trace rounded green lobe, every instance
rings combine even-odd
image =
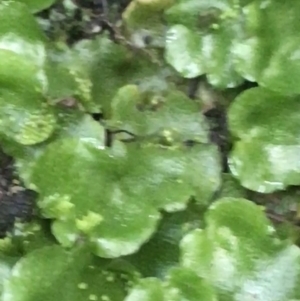
[[[300,28],[297,13],[300,8],[299,3],[294,1],[288,2],[277,1],[265,2],[255,1],[246,8],[246,23],[245,38],[237,44],[234,50],[237,63],[237,69],[243,76],[257,82],[262,86],[266,87],[272,90],[288,94],[296,94],[300,91],[298,83],[300,78],[300,58],[298,54],[298,46],[299,42],[298,33]]]
[[[139,111],[138,106],[142,105],[144,95],[136,85],[128,85],[119,89],[112,102],[112,117],[110,122],[116,129],[125,130],[135,135],[146,137],[156,136],[170,144],[183,141],[191,140],[204,143],[208,143],[208,126],[204,117],[199,111],[198,105],[190,101],[186,95],[179,91],[168,91],[165,96],[160,95],[159,93],[149,97],[150,106],[157,107],[155,110],[147,108]]]
[[[139,54],[138,52],[132,53],[127,49],[121,45],[115,43],[105,36],[95,40],[93,48],[94,52],[88,56],[95,59],[91,67],[90,73],[92,85],[92,98],[96,104],[100,105],[104,114],[107,119],[111,117],[111,102],[117,91],[119,89],[125,85],[132,84],[137,82],[148,83],[148,80],[151,76],[156,78],[161,69],[158,65],[151,62],[148,57]],[[82,60],[86,60],[86,56],[80,59]]]
[[[39,143],[47,139],[53,131],[56,121],[44,98],[48,85],[48,81],[44,71],[44,67],[46,60],[46,39],[35,19],[24,4],[12,1],[2,1],[0,5],[0,77],[1,89],[0,94],[1,110],[0,114],[1,134],[4,138],[25,145],[30,145]]]
[[[34,17],[25,5],[21,3],[13,1],[2,1],[0,5],[0,46],[1,54],[5,55],[4,51],[12,52],[9,57],[1,59],[1,80],[5,79],[11,81],[6,84],[17,86],[15,87],[22,86],[28,89],[39,90],[45,92],[47,88],[47,79],[44,72],[44,68],[46,61],[46,38]],[[25,81],[17,80],[24,76]],[[31,80],[31,84],[27,86],[29,79]],[[17,65],[22,64],[23,68]],[[9,53],[6,54],[8,57]]]
[[[188,0],[186,1],[179,1],[167,10],[166,10],[165,14],[168,22],[172,24],[182,24],[186,26],[195,30],[199,29],[201,24],[204,25],[211,25],[218,21],[221,12],[229,8],[227,1],[221,1],[217,0],[211,1]]]
[[[152,0],[148,1],[138,0],[134,0],[128,5],[123,14],[123,18],[126,24],[127,28],[133,29],[138,28],[156,26],[155,22],[162,21],[161,18],[162,12],[167,8],[174,3],[174,0]]]
[[[48,143],[57,139],[61,139],[76,138],[81,139],[96,145],[100,148],[104,148],[105,141],[104,133],[104,129],[99,122],[95,121],[91,116],[79,111],[70,110],[61,108],[57,108],[55,116],[57,120],[56,128],[49,140]],[[46,143],[23,148],[23,153],[14,155],[16,162],[15,164],[18,171],[19,177],[23,180],[27,187],[36,190],[36,187],[32,184],[31,176],[35,162],[38,158],[45,150]]]
[[[57,219],[56,224],[56,232],[60,241],[67,245],[66,237],[71,237],[70,245],[74,240],[74,236],[81,232],[88,236],[92,243],[94,252],[100,256],[107,257],[117,257],[135,252],[151,235],[155,230],[160,215],[158,209],[165,209],[172,212],[185,208],[190,196],[194,195],[202,202],[206,202],[217,188],[219,184],[220,174],[218,160],[212,155],[210,147],[197,147],[190,149],[166,149],[156,145],[143,146],[133,145],[127,148],[110,150],[86,140],[73,138],[60,140],[49,145],[39,157],[33,167],[32,181],[41,195],[39,206],[45,216]],[[207,164],[216,164],[215,168],[207,170]],[[63,228],[67,231],[70,235],[64,235]]]
[[[4,41],[6,35],[7,39],[10,36],[19,39],[25,40],[32,43],[32,45],[46,40],[46,39],[41,29],[33,16],[25,5],[20,2],[30,1],[43,2],[43,1],[32,0],[28,0],[12,1],[2,0],[0,6],[0,40]],[[18,22],[14,21],[18,19]]]
[[[81,232],[85,233],[93,244],[95,253],[105,257],[116,257],[136,251],[140,244],[149,238],[155,229],[160,213],[148,202],[140,202],[141,195],[136,196],[126,188],[122,189],[121,179],[125,169],[121,158],[116,157],[109,151],[99,148],[88,141],[67,139],[49,146],[47,151],[41,155],[34,169],[33,180],[43,197],[39,204],[45,214],[57,219],[55,233],[60,241],[65,241],[64,237],[69,237],[73,242],[75,236]],[[74,222],[72,228],[65,228],[64,224],[70,220]],[[71,206],[65,206],[59,201],[67,197],[67,203]],[[74,233],[71,235],[65,236],[63,229],[67,229],[67,233]]]
[[[165,55],[166,61],[174,67],[176,71],[180,73],[183,77],[188,78],[192,78],[196,77],[205,73],[205,69],[203,67],[203,63],[201,57],[201,41],[199,36],[191,31],[183,25],[173,25],[168,31],[166,37],[166,50]]]
[[[130,292],[126,297],[124,301],[165,301],[164,296],[164,291],[162,285],[162,284],[159,279],[155,278],[145,278],[140,281]]]
[[[107,263],[96,259],[85,250],[76,248],[69,251],[64,250],[58,246],[52,246],[35,250],[23,257],[13,268],[11,276],[5,283],[2,297],[4,301],[9,301],[13,300],[17,301],[50,300],[72,300],[76,301],[91,300],[103,300],[120,301],[124,299],[126,287],[118,275],[107,270]]]
[[[243,79],[237,71],[235,66],[236,60],[234,50],[236,46],[243,38],[244,14],[238,0],[234,3],[227,1],[200,1],[190,0],[177,3],[166,11],[166,17],[170,24],[166,37],[165,60],[177,71],[185,78],[193,78],[206,73],[209,82],[214,86],[222,88],[229,88],[237,86],[242,83]]]
[[[230,170],[233,174],[241,183],[245,187],[252,190],[265,193],[283,189],[290,185],[299,185],[300,181],[300,167],[297,163],[299,160],[299,146],[300,138],[298,129],[300,125],[299,118],[300,103],[298,96],[284,96],[260,87],[250,89],[244,92],[237,97],[229,109],[228,114],[228,119],[230,131],[240,140],[235,143],[234,147],[229,159]]]
[[[193,272],[184,268],[179,267],[171,270],[164,282],[159,281],[157,278],[146,278],[141,280],[129,293],[124,301],[182,301],[180,300],[196,301],[200,300],[215,301],[216,299],[214,292],[211,286],[208,285],[205,280],[201,279]]]
[[[32,63],[31,58],[30,60],[9,49],[5,49],[0,47],[0,82],[3,89],[9,89],[13,92],[25,94],[26,93],[30,95],[36,93],[36,94],[41,93],[47,84],[40,68]]]
[[[198,201],[202,203],[206,203],[220,184],[220,167],[218,155],[214,146],[210,145],[199,145],[192,148],[165,148],[158,145],[149,145],[141,148],[141,149],[133,147],[129,149],[129,162],[130,166],[137,165],[124,180],[128,187],[133,187],[132,192],[148,198],[151,203],[157,208],[164,209],[170,212],[184,209],[190,196],[195,196]]]
[[[299,185],[300,181],[300,166],[298,163],[300,159],[299,152],[300,148],[298,144],[294,144],[286,143],[285,139],[278,140],[274,142],[264,141],[263,136],[262,139],[250,139],[246,141],[241,141],[236,143],[229,159],[229,164],[232,174],[237,177],[243,186],[249,189],[263,193],[269,193],[278,190],[284,190],[287,186],[294,185]]]
[[[216,300],[214,290],[205,280],[198,277],[197,274],[190,270],[181,267],[177,267],[172,269],[166,279],[166,287],[165,300],[176,301],[184,300],[195,301],[201,300],[214,301]]]
[[[264,88],[256,87],[245,91],[238,95],[228,110],[228,120],[230,131],[238,138],[243,139],[247,139],[254,136],[258,136],[262,135],[269,136],[268,141],[271,141],[281,137],[287,140],[287,141],[292,138],[296,141],[298,140],[297,129],[300,125],[298,111],[300,108],[299,96],[290,96],[276,93]]]
[[[10,90],[1,89],[0,92],[0,103],[1,107],[0,116],[0,123],[1,125],[0,134],[8,139],[19,143],[23,145],[33,145],[44,141],[51,135],[54,130],[56,120],[50,108],[46,103],[42,95],[38,93],[33,93],[30,91],[13,92]]]
[[[273,228],[267,220],[260,208],[249,201],[244,199],[224,198],[212,205],[206,216],[207,227],[203,230],[195,230],[187,235],[182,241],[181,245],[182,253],[182,265],[187,268],[197,273],[199,277],[205,278],[213,287],[218,296],[223,300],[261,300],[285,300],[298,299],[300,295],[299,285],[300,277],[300,251],[298,247],[280,241],[276,236]]]

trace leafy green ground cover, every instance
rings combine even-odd
[[[299,103],[300,88],[299,23],[300,4],[296,1],[228,0],[156,0],[108,1],[2,0],[0,6],[0,301],[7,301],[84,301],[216,301],[283,301],[300,300],[299,198],[300,174]]]

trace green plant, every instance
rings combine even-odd
[[[103,27],[98,34],[72,41],[53,14],[46,21],[48,37],[42,27],[40,11],[57,13],[54,1],[5,1],[0,2],[0,146],[13,162],[18,186],[9,188],[5,196],[18,195],[18,191],[31,190],[36,193],[37,215],[29,221],[15,219],[15,224],[0,241],[0,295],[2,301],[65,300],[139,301],[188,300],[296,300],[300,298],[299,279],[299,259],[298,198],[300,181],[298,127],[298,79],[300,72],[297,52],[299,4],[279,1],[197,0],[132,0],[123,12],[121,20],[111,22],[110,15],[93,14],[80,7],[80,1],[59,3],[73,19],[80,13],[80,27],[95,21]],[[258,87],[246,88],[245,81],[254,82]],[[284,225],[272,224],[268,217],[275,221],[283,221]],[[222,156],[227,163],[222,167]]]

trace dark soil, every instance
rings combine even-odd
[[[38,214],[35,205],[36,193],[25,188],[16,176],[15,174],[13,160],[12,158],[6,155],[0,150],[0,238],[4,238],[7,233],[13,229],[14,224],[16,221],[23,222],[29,221]]]
[[[207,117],[210,127],[210,138],[211,142],[217,145],[219,149],[221,155],[223,170],[223,172],[229,172],[228,163],[228,155],[231,148],[230,138],[229,135],[227,123],[226,109],[221,107],[216,107],[211,109],[203,114]]]

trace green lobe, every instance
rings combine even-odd
[[[124,180],[128,187],[133,187],[132,192],[137,195],[148,196],[150,202],[157,208],[164,209],[171,212],[184,209],[190,196],[195,196],[199,202],[206,203],[220,184],[220,167],[217,149],[211,145],[199,145],[192,148],[174,148],[166,149],[159,146],[150,145],[140,149],[132,148],[129,154],[130,165],[136,164],[136,166]],[[143,180],[140,179],[143,174]]]
[[[298,111],[300,108],[299,96],[292,97],[276,93],[264,88],[257,87],[245,91],[239,95],[237,97],[230,107],[228,113],[228,121],[231,132],[237,137],[242,139],[246,139],[253,136],[266,135],[270,135],[269,141],[279,137],[287,140],[291,139],[298,140],[297,129],[299,127],[300,123],[298,116]]]
[[[299,3],[294,1],[289,3],[276,0],[269,3],[262,4],[260,1],[255,1],[246,8],[246,25],[245,38],[235,47],[235,53],[237,60],[237,68],[242,75],[247,78],[257,82],[261,85],[275,91],[281,92],[287,94],[296,94],[300,91],[298,83],[300,76],[299,68],[300,64],[300,59],[298,53],[298,46],[299,42],[298,33],[300,28],[297,16],[297,12],[300,8]],[[278,15],[289,16],[287,19],[283,17],[278,19]]]
[[[42,95],[38,93],[35,94],[31,93],[15,93],[4,89],[0,91],[0,103],[1,107],[0,116],[1,129],[0,132],[2,136],[19,143],[23,145],[31,145],[39,143],[47,139],[52,133],[55,126],[56,120],[52,112],[45,102]]]
[[[32,182],[31,177],[34,165],[39,157],[45,150],[48,143],[61,139],[76,138],[83,140],[104,148],[105,141],[104,133],[104,129],[99,122],[95,121],[91,116],[79,111],[76,111],[72,109],[60,108],[56,108],[55,115],[57,119],[57,123],[54,131],[49,139],[42,144],[20,147],[19,145],[15,146],[17,148],[16,152],[8,149],[8,153],[14,156],[15,160],[15,165],[19,176],[28,188],[35,190],[37,189]]]
[[[78,138],[87,141],[104,148],[105,144],[105,130],[103,126],[98,122],[94,120],[91,116],[80,111],[66,108],[62,108],[57,110],[57,116],[58,120],[59,128],[56,132],[56,138],[59,139],[74,138]]]
[[[206,216],[207,226],[205,230],[196,230],[187,235],[182,241],[181,245],[182,251],[182,264],[207,280],[213,287],[222,300],[246,300],[254,297],[258,300],[285,300],[298,299],[300,295],[298,287],[300,272],[299,260],[300,253],[298,247],[281,242],[275,235],[273,227],[268,222],[260,208],[245,199],[223,198],[212,205]]]
[[[133,253],[147,240],[154,231],[159,217],[158,209],[165,209],[169,211],[177,211],[185,208],[191,195],[197,196],[200,202],[207,202],[219,184],[220,176],[219,163],[216,157],[212,156],[213,149],[209,146],[202,146],[189,149],[167,149],[154,145],[145,146],[133,145],[127,148],[121,145],[111,150],[106,149],[92,141],[74,138],[61,140],[49,145],[39,157],[33,167],[32,182],[41,194],[39,205],[46,217],[57,219],[55,234],[60,233],[60,240],[67,244],[65,238],[70,236],[70,244],[74,239],[74,233],[81,233],[88,236],[94,247],[96,254],[106,257],[116,257]],[[64,229],[73,235],[63,235]]]
[[[141,280],[130,292],[124,301],[179,301],[183,300],[194,301],[202,300],[213,301],[217,299],[212,288],[205,280],[201,279],[193,272],[187,269],[179,267],[171,270],[164,282],[160,281],[156,278],[146,278]]]
[[[208,81],[214,86],[221,88],[229,88],[237,86],[243,81],[242,77],[238,74],[235,67],[236,61],[234,50],[243,37],[244,13],[240,5],[239,1],[208,1],[210,2],[190,0],[188,1],[180,1],[166,11],[166,17],[170,24],[169,28],[166,35],[166,41],[165,58],[168,63],[185,78],[193,78],[206,73]]]
[[[176,91],[169,91],[165,96],[158,93],[147,97],[142,93],[136,85],[128,85],[119,89],[112,102],[112,117],[110,122],[114,128],[121,130],[125,130],[137,136],[155,136],[168,145],[177,142],[191,140],[204,143],[208,143],[208,126],[203,116],[199,111],[198,105],[190,101],[182,92]],[[137,107],[144,106],[145,108],[141,110]]]
[[[44,71],[44,67],[46,59],[46,53],[45,38],[37,23],[25,5],[17,2],[9,1],[2,1],[0,5],[0,77],[1,89],[0,93],[1,111],[0,115],[1,131],[3,138],[17,142],[24,145],[32,145],[43,141],[49,137],[54,129],[55,119],[52,113],[45,102],[44,96],[48,87],[48,82]]]
[[[72,232],[72,227],[75,234],[82,232],[89,237],[93,243],[95,253],[105,257],[116,257],[130,253],[136,250],[142,242],[146,240],[154,231],[159,215],[153,206],[146,202],[140,202],[140,196],[136,196],[127,189],[122,189],[120,178],[125,171],[122,158],[116,157],[97,145],[88,141],[72,140],[67,139],[50,145],[45,153],[41,155],[34,169],[33,181],[41,192],[43,196],[40,205],[46,215],[58,219],[55,233],[63,233],[62,228]],[[73,226],[66,228],[58,223],[65,224],[66,219],[73,220]],[[74,235],[68,235],[72,241]],[[44,169],[43,175],[39,172]]]
[[[104,36],[95,41],[95,53],[94,58],[96,59],[93,64],[90,72],[92,85],[92,98],[95,103],[101,105],[104,114],[106,119],[110,118],[111,114],[111,102],[117,91],[119,89],[125,85],[132,84],[139,82],[147,81],[150,76],[155,76],[159,73],[160,67],[150,61],[152,60],[144,56],[139,52],[133,53],[121,45],[116,44],[105,36]]]
[[[164,301],[164,294],[165,294],[163,289],[162,284],[157,278],[145,278],[147,279],[142,279],[130,292],[126,297],[124,301]]]
[[[299,284],[300,276],[300,252],[299,248],[287,241],[280,241],[276,234],[274,229],[259,206],[248,200],[240,198],[222,198],[213,203],[206,214],[206,228],[193,230],[181,240],[181,260],[179,265],[168,272],[164,279],[160,281],[156,278],[147,278],[140,281],[130,292],[125,301],[143,300],[147,301],[158,300],[237,300],[276,300],[281,301],[298,300],[300,296]]]
[[[201,25],[211,25],[215,23],[218,19],[222,11],[223,11],[229,8],[227,1],[220,1],[218,0],[214,1],[190,0],[185,1],[179,1],[167,10],[165,14],[168,22],[172,24],[182,24],[190,28],[195,29],[199,29]]]
[[[11,84],[18,85],[22,85],[23,82],[17,80],[22,73],[31,79],[35,76],[35,81],[27,88],[31,88],[32,84],[36,84],[34,88],[35,90],[37,85],[39,90],[46,91],[47,87],[47,79],[43,71],[46,59],[46,51],[45,46],[46,40],[44,35],[34,18],[28,10],[26,6],[20,3],[11,1],[3,1],[0,5],[0,50],[13,52],[17,56],[13,59],[23,61],[22,65],[26,64],[25,70],[20,66],[11,58],[6,58],[6,60],[1,59],[2,64],[11,65],[13,69],[9,68],[4,65],[0,66],[1,73],[4,74],[0,77],[11,78]],[[19,68],[18,72],[14,72]],[[20,20],[17,22],[14,20]]]
[[[12,275],[5,284],[2,298],[6,301],[15,300],[15,301],[52,300],[92,300],[123,300],[125,293],[125,287],[120,278],[114,273],[110,273],[107,269],[107,263],[97,260],[85,250],[76,248],[71,251],[66,251],[58,246],[51,246],[42,248],[34,251],[22,258],[13,268]]]
[[[291,185],[299,185],[300,180],[299,151],[299,145],[292,144],[284,139],[274,141],[267,141],[267,139],[263,137],[255,139],[250,139],[246,141],[241,141],[236,143],[229,159],[230,168],[233,175],[239,179],[244,187],[263,193],[269,193],[278,190],[282,190]]]
[[[188,78],[192,78],[196,77],[205,73],[205,70],[203,66],[203,62],[201,58],[201,41],[200,37],[195,33],[191,31],[183,25],[173,25],[168,31],[166,37],[166,48],[165,57],[167,62],[174,67],[176,71],[180,73],[183,77]]]
[[[126,9],[123,14],[123,18],[128,28],[139,28],[142,26],[153,25],[153,23],[155,27],[155,21],[161,21],[161,16],[163,11],[167,8],[174,3],[174,0],[150,0],[145,1],[141,0],[135,0],[130,3]]]
[[[290,185],[299,185],[300,181],[300,170],[297,163],[299,160],[299,136],[298,129],[300,125],[299,120],[299,97],[285,96],[271,92],[263,88],[254,88],[244,92],[238,96],[229,109],[228,113],[230,130],[240,141],[236,142],[229,160],[230,168],[235,177],[237,177],[245,187],[256,191],[268,193],[279,189],[283,189]]]
[[[41,29],[28,9],[22,2],[30,1],[31,0],[15,1],[5,1],[1,1],[0,8],[0,20],[1,18],[0,32],[1,40],[5,40],[3,36],[14,36],[25,40],[30,41],[34,44],[41,41],[45,41],[45,37]],[[17,18],[20,22],[14,22]],[[37,2],[44,2],[40,1],[34,0]]]
[[[176,301],[186,300],[193,301],[203,300],[212,301],[216,300],[215,294],[213,289],[205,280],[198,277],[197,274],[190,270],[179,267],[171,270],[166,280],[166,287],[165,300]]]

